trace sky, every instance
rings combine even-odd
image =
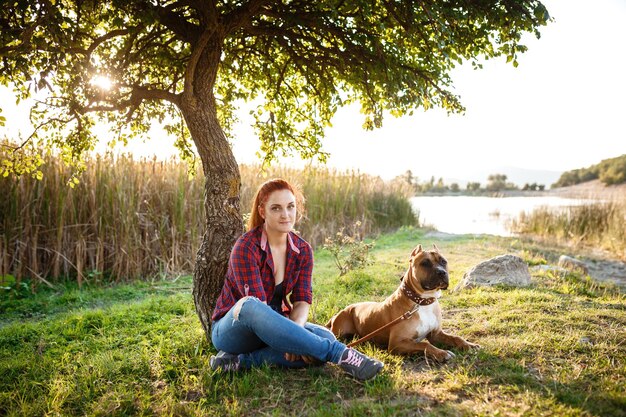
[[[436,177],[479,180],[478,176],[499,172],[504,166],[534,170],[563,171],[590,166],[604,159],[626,154],[626,55],[624,51],[626,40],[626,0],[543,0],[554,21],[541,28],[541,39],[528,34],[524,43],[530,48],[518,58],[519,65],[516,69],[503,58],[483,62],[483,70],[473,70],[470,65],[459,66],[452,74],[454,92],[460,96],[467,111],[462,115],[449,115],[441,109],[422,111],[397,119],[390,115],[385,116],[382,129],[367,132],[362,129],[363,118],[357,106],[340,109],[333,120],[333,126],[326,131],[323,149],[331,154],[326,165],[342,170],[354,169],[388,179],[410,170],[421,179]],[[250,126],[251,121],[244,110],[234,133],[233,150],[238,163],[253,163],[258,161],[259,142]],[[147,156],[156,152],[158,157],[167,157],[175,153],[171,140],[158,139],[158,142],[136,143],[127,149],[138,155]],[[25,112],[13,107],[3,98],[2,107],[9,126],[24,126]],[[295,159],[280,159],[281,164],[301,166],[303,162]],[[160,138],[158,130],[153,136]]]

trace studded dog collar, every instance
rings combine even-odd
[[[420,296],[412,290],[406,285],[405,280],[403,280],[400,287],[401,292],[410,299],[417,304],[421,306],[427,306],[433,304],[437,299],[434,297],[424,298]]]

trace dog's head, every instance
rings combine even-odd
[[[434,250],[423,250],[422,246],[418,245],[411,253],[409,261],[409,271],[408,278],[413,286],[419,291],[430,291],[442,289],[447,289],[449,285],[449,278],[447,266],[447,261],[440,253],[436,245],[433,245]]]

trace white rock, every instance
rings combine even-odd
[[[469,287],[482,286],[489,286],[501,284],[513,286],[528,286],[531,282],[531,276],[527,265],[520,257],[510,254],[506,254],[487,260],[476,265],[464,274],[463,278],[454,290],[457,290]]]

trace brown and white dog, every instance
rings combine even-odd
[[[374,343],[386,347],[390,353],[409,355],[423,351],[426,356],[439,361],[445,361],[455,356],[452,352],[435,347],[431,343],[439,343],[464,350],[479,347],[478,345],[467,341],[460,337],[449,334],[442,330],[442,319],[441,308],[437,299],[441,294],[441,289],[448,289],[449,279],[446,260],[440,253],[438,248],[434,245],[434,250],[426,251],[419,244],[410,255],[409,266],[398,289],[382,302],[363,302],[349,305],[333,317],[326,325],[337,337],[345,337],[355,335],[362,337],[378,329],[409,311],[418,308],[410,317],[379,333],[371,339]]]

